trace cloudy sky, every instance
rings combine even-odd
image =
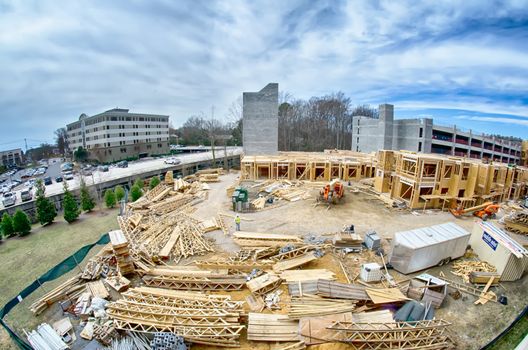
[[[190,114],[209,113],[214,104],[216,118],[224,118],[231,103],[245,91],[258,91],[269,82],[279,82],[281,90],[301,99],[343,90],[355,104],[395,103],[396,117],[431,116],[440,124],[455,124],[480,131],[528,137],[528,0],[496,1],[467,0],[463,1],[283,1],[171,1],[118,1],[0,0],[0,149],[21,146],[26,137],[30,146],[53,139],[53,131],[77,119],[81,113],[92,115],[117,106],[139,112],[169,114],[174,126],[180,126]]]

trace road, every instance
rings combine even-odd
[[[92,176],[85,176],[84,179],[87,185],[103,183],[109,181],[132,176],[139,176],[148,171],[158,170],[162,173],[173,165],[163,163],[168,157],[163,158],[147,159],[130,162],[127,168],[119,168],[111,165],[106,173],[98,170],[93,172]],[[46,195],[49,196],[63,193],[63,182],[55,183],[55,177],[60,175],[60,162],[57,158],[56,160],[50,160],[48,171],[41,178],[48,176],[52,178],[53,184],[46,186]],[[198,153],[181,154],[175,157],[180,159],[182,164],[187,164],[200,161],[212,159],[212,152],[202,152]],[[73,179],[67,181],[70,190],[75,190],[79,188],[80,184],[80,177],[77,173]],[[20,191],[26,188],[25,184],[21,184],[12,191],[16,196],[16,204],[21,204]],[[242,154],[242,147],[227,147],[227,156]],[[222,159],[224,152],[216,150],[216,159]],[[23,171],[18,171],[12,178],[20,177]],[[4,209],[3,204],[0,200],[0,209]]]

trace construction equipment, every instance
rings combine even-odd
[[[320,192],[320,196],[317,200],[326,202],[330,204],[335,204],[339,203],[344,196],[344,185],[337,179],[330,182],[323,187]]]
[[[492,202],[487,202],[480,205],[464,209],[464,208],[459,207],[455,209],[450,209],[450,212],[457,218],[465,214],[471,213],[485,221],[489,218],[494,218],[500,207],[500,205]]]

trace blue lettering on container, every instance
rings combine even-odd
[[[490,235],[486,232],[484,231],[482,238],[484,242],[485,242],[495,251],[498,245],[498,241],[496,240]]]

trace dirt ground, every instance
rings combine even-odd
[[[413,212],[386,208],[384,203],[367,194],[347,191],[343,202],[327,210],[324,206],[314,206],[318,189],[314,187],[311,191],[311,198],[295,202],[286,202],[275,208],[252,213],[242,214],[241,230],[248,231],[292,234],[303,236],[310,234],[322,235],[335,233],[345,225],[353,224],[357,233],[364,235],[367,230],[375,230],[383,239],[384,252],[389,252],[390,244],[387,240],[392,238],[395,232],[449,222],[454,222],[471,232],[475,219],[472,215],[458,220],[449,213],[437,211]],[[484,305],[474,305],[475,297],[467,295],[457,300],[448,295],[441,308],[436,310],[436,317],[452,322],[453,335],[459,349],[477,349],[486,344],[511,323],[527,304],[526,291],[528,287],[528,279],[525,275],[520,281],[503,283],[497,288],[493,289],[497,295],[504,294],[508,299],[508,305],[490,302]],[[222,182],[212,184],[208,200],[199,204],[195,217],[204,219],[214,216],[220,212],[232,215],[230,199],[224,191],[238,179],[237,172],[222,176]],[[382,260],[371,252],[364,252],[360,254],[349,254],[344,262],[351,272],[358,273],[360,265],[364,262],[378,262]],[[339,280],[345,282],[345,278],[335,257],[328,255],[304,268],[327,268],[336,273]],[[239,249],[230,236],[224,236],[220,230],[206,234],[215,240],[218,246],[227,253],[235,251]],[[441,267],[430,268],[427,272],[437,276],[442,270],[446,277],[454,281],[463,282],[460,278],[450,273],[452,264]],[[243,341],[242,348],[257,348],[262,349],[273,348],[273,344],[266,344]],[[400,274],[392,269],[391,273],[397,281],[414,276]],[[234,220],[224,219],[231,232],[234,231]],[[337,344],[329,344],[327,348],[336,348]],[[255,183],[244,183],[249,187]],[[283,298],[283,304],[288,300]]]

